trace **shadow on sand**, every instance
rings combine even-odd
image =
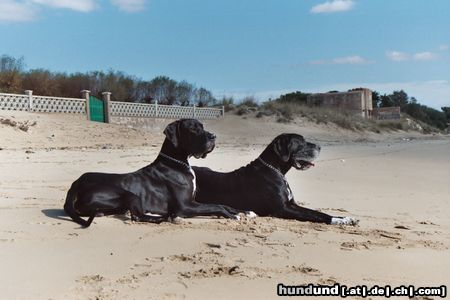
[[[54,219],[68,221],[73,222],[73,220],[67,215],[63,209],[44,209],[40,211],[46,216]],[[120,220],[124,222],[129,221],[130,217],[124,214],[119,214],[115,215],[110,215],[110,217]],[[95,218],[101,217],[104,215],[100,214]]]
[[[41,210],[41,212],[48,217],[51,218],[59,220],[70,221],[72,221],[72,219],[68,216],[67,215],[63,209],[45,209]]]

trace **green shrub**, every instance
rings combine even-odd
[[[223,106],[225,110],[225,112],[228,112],[234,109],[235,109],[234,101],[233,97],[224,97],[216,104],[219,106]]]
[[[275,101],[283,103],[288,103],[288,102],[292,103],[301,104],[306,104],[307,102],[308,93],[303,93],[299,91],[291,93],[290,93],[280,96],[281,97],[275,100]]]
[[[445,113],[429,107],[416,103],[408,103],[402,110],[413,118],[423,122],[434,127],[438,128],[442,130],[447,128],[447,119]]]
[[[240,116],[248,114],[250,112],[248,107],[246,106],[238,106],[237,111],[236,109],[236,114]]]
[[[248,96],[249,97],[245,97],[237,106],[238,107],[244,106],[249,107],[255,107],[255,108],[259,107],[259,105],[255,99],[256,98],[252,97]]]

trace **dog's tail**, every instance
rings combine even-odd
[[[90,226],[92,222],[95,217],[95,212],[91,215],[87,221],[81,218],[75,209],[76,195],[77,185],[77,181],[72,184],[72,185],[67,194],[66,199],[64,206],[64,210],[68,216],[70,216],[73,220],[75,222],[86,228]]]

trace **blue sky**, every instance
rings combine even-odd
[[[224,94],[240,97],[251,95],[262,100],[292,91],[320,92],[364,86],[384,93],[402,89],[422,103],[437,108],[450,105],[450,0],[193,0],[0,0],[0,54],[24,56],[28,68],[45,68],[55,71],[68,72],[115,69],[146,79],[159,75],[165,75],[178,80],[186,80],[211,90],[219,97]]]

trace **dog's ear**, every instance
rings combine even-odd
[[[179,127],[179,122],[181,121],[177,121],[170,123],[165,129],[163,133],[164,133],[167,139],[170,140],[175,147],[178,147]]]
[[[278,137],[275,141],[273,145],[273,149],[276,154],[280,157],[283,162],[288,162],[291,154],[291,146],[290,148],[291,139],[284,135]]]

